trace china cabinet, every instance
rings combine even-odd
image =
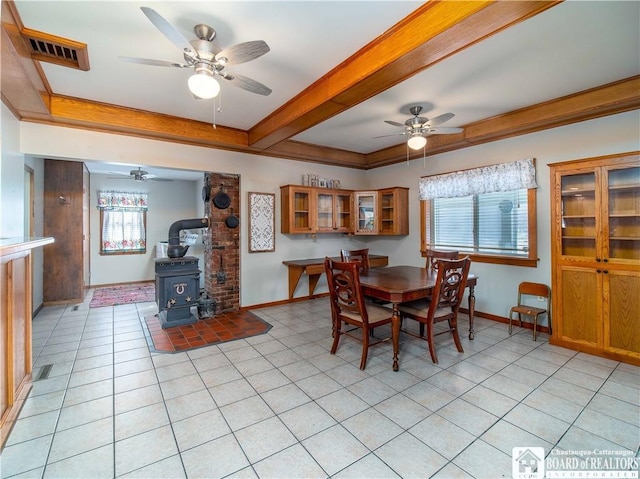
[[[625,362],[640,364],[640,157],[637,152],[548,165],[551,169],[552,201],[552,288],[554,297],[552,309],[553,327],[551,343]]]

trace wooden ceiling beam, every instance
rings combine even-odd
[[[43,80],[44,76],[36,63],[31,59],[31,55],[21,36],[22,24],[14,4],[3,0],[1,8],[1,56],[2,60],[1,79],[2,100],[14,114],[17,118],[22,119],[26,117],[36,119],[45,120],[49,118],[49,96],[50,88]]]
[[[249,132],[249,142],[251,146],[262,149],[268,148],[328,119],[401,82],[449,56],[474,44],[483,39],[550,8],[560,2],[554,1],[528,1],[510,2],[486,1],[435,1],[427,2],[375,40],[364,47],[255,126]]]

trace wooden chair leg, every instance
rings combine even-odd
[[[419,335],[420,337],[424,337],[424,323],[419,322]]]
[[[457,320],[453,319],[455,320],[449,321],[450,330],[451,328],[452,332],[453,338],[457,349],[460,353],[464,352],[460,340],[457,327]]]
[[[341,321],[338,321],[334,323],[333,332],[333,343],[331,349],[331,354],[335,354],[337,349],[340,338],[341,332]]]
[[[533,340],[536,341],[536,334],[537,324],[538,314],[537,314],[533,316]]]
[[[433,326],[433,322],[429,322],[428,324],[427,322],[427,334],[430,354],[432,359],[433,363],[438,364],[437,355],[435,350],[434,341]]]
[[[367,358],[369,346],[369,331],[366,327],[362,331],[362,338],[363,348],[361,361],[360,365],[360,369],[363,370],[365,369]]]

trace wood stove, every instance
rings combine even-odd
[[[159,258],[155,260],[156,294],[156,300],[159,311],[159,318],[163,329],[174,326],[192,324],[198,320],[197,314],[191,311],[192,307],[197,308],[198,304],[200,271],[198,267],[198,257],[185,256],[181,258]]]

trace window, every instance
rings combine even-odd
[[[446,175],[438,175],[421,179],[421,195],[432,196],[421,200],[421,250],[430,249],[456,250],[471,256],[474,261],[525,266],[537,266],[536,225],[536,187],[512,188],[519,185],[532,186],[530,181],[505,182],[505,164],[497,167],[480,168]],[[463,196],[457,196],[458,192],[471,193]],[[424,179],[432,183],[428,185],[422,184]],[[516,165],[519,170],[523,165]]]
[[[141,254],[146,253],[146,227],[147,193],[100,191],[98,195],[98,207],[100,211],[101,232],[100,243],[100,254],[106,255],[119,254]]]

